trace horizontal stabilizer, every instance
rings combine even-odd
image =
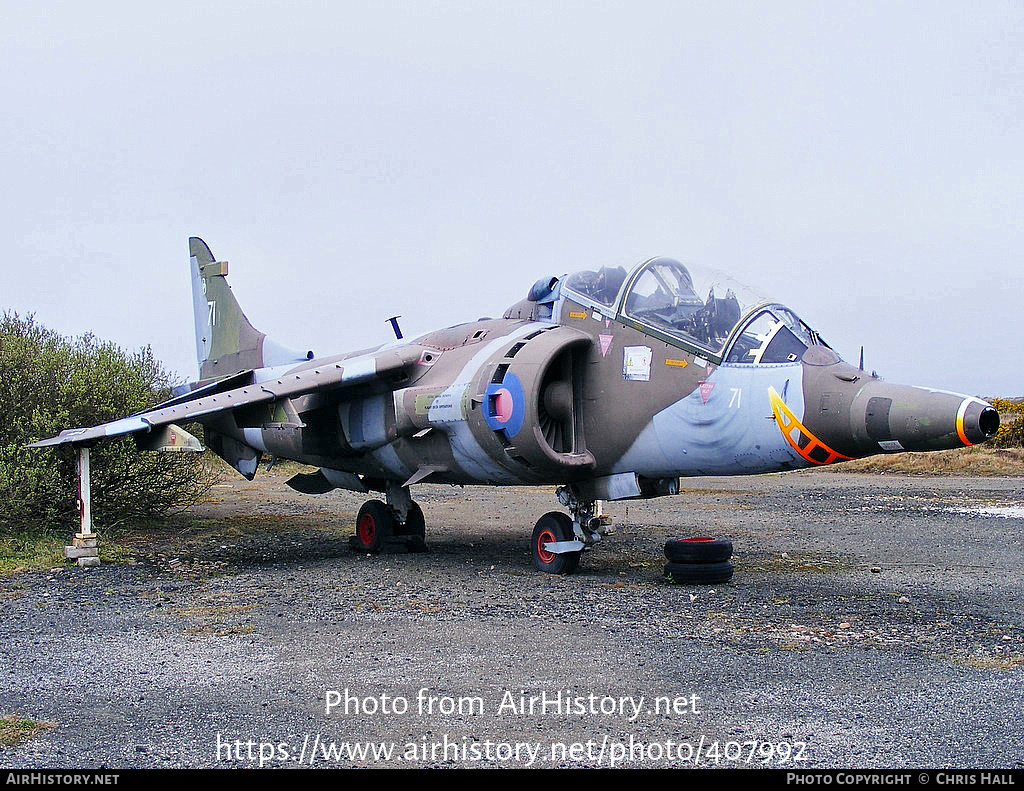
[[[199,383],[192,383],[174,391],[172,398],[138,414],[143,414],[168,407],[193,401],[200,397],[233,390],[254,383],[254,370],[246,370],[210,381]]]

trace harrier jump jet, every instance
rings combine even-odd
[[[143,449],[164,449],[196,440],[174,424],[200,422],[208,447],[249,480],[255,476],[262,457],[290,459],[319,469],[288,481],[298,491],[317,495],[337,488],[384,494],[365,503],[357,516],[355,545],[370,552],[398,539],[422,546],[425,517],[411,495],[415,484],[554,485],[565,510],[548,513],[536,524],[531,542],[534,564],[544,572],[569,573],[605,531],[602,502],[676,494],[684,476],[753,474],[819,466],[873,454],[954,448],[981,442],[995,435],[1000,416],[979,398],[887,383],[845,362],[788,307],[762,299],[720,275],[704,273],[668,258],[652,258],[631,269],[605,267],[540,280],[500,318],[483,319],[404,340],[395,323],[396,340],[374,349],[331,356],[292,352],[276,344],[247,321],[227,282],[227,262],[217,261],[201,238],[191,238],[190,251],[199,381],[171,400],[142,413],[93,428],[67,430],[32,447],[69,443],[82,448],[108,437],[132,434]]]

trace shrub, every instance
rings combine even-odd
[[[78,523],[76,450],[68,446],[27,450],[25,444],[58,434],[62,429],[97,425],[146,409],[169,395],[172,379],[147,346],[132,354],[88,334],[75,339],[65,338],[27,318],[8,313],[0,319],[0,406],[3,410],[0,432],[0,535],[28,527],[43,528],[60,526],[63,531]],[[164,515],[174,507],[192,502],[208,488],[211,478],[199,453],[140,453],[130,436],[104,441],[90,451],[92,510],[95,525],[107,527],[137,519]]]
[[[993,446],[1002,448],[1013,447],[1024,447],[1024,400],[999,398],[990,402],[999,412],[1001,419],[1001,424],[995,437],[988,443]]]

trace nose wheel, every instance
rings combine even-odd
[[[582,547],[574,550],[570,546],[582,545],[574,534],[572,518],[562,512],[550,512],[541,517],[534,529],[531,541],[531,552],[535,566],[541,571],[554,574],[569,574],[576,570],[579,563]]]
[[[571,516],[561,512],[548,512],[536,523],[531,540],[531,552],[535,567],[546,573],[563,574],[573,573],[578,566],[582,552],[591,547],[605,535],[612,533],[610,518],[602,513],[602,501],[581,498],[570,486],[562,486],[556,492],[559,501],[569,509]]]

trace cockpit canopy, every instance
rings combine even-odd
[[[676,345],[706,353],[720,361],[736,363],[783,363],[798,360],[809,345],[824,345],[814,332],[787,308],[766,299],[721,273],[688,266],[669,258],[653,258],[629,272],[622,267],[580,271],[567,276],[561,284],[567,296],[602,313]]]

